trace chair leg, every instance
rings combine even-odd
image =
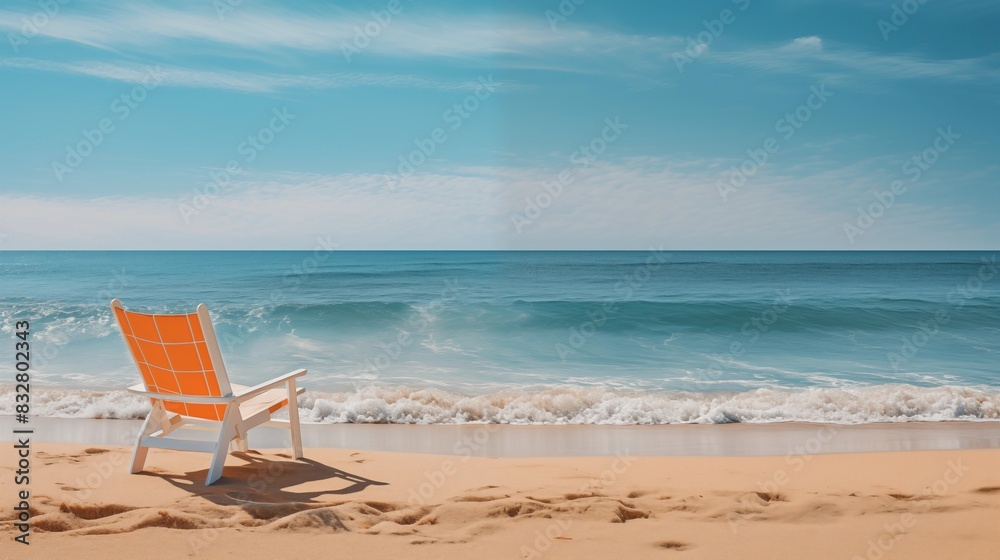
[[[148,452],[148,447],[142,445],[142,439],[154,433],[159,430],[167,431],[171,426],[161,401],[153,400],[151,403],[151,410],[147,416],[136,438],[130,470],[131,475],[142,471]]]
[[[221,478],[225,460],[228,454],[228,444],[219,445],[213,454],[212,462],[205,483],[207,486],[212,484]]]
[[[296,459],[303,459],[303,453],[299,419],[297,400],[297,394],[295,378],[288,379],[288,403],[289,425],[293,448],[293,457]]]
[[[235,426],[236,421],[233,416],[233,411],[237,410],[236,414],[238,414],[238,406],[227,406],[227,408],[220,431],[219,439],[216,443],[211,464],[206,480],[206,486],[212,484],[221,478],[225,461],[229,451],[229,445],[233,438],[238,436]]]
[[[130,467],[130,473],[135,474],[141,472],[143,468],[148,452],[148,447],[142,446],[142,439],[146,436],[153,432],[150,427],[152,423],[152,419],[155,411],[151,411],[147,416],[136,438],[134,446],[133,455]]]

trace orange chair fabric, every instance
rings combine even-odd
[[[117,308],[115,312],[145,385],[148,391],[163,394],[181,394],[191,396],[222,396],[217,377],[202,328],[197,314],[174,315],[162,314],[153,315],[133,312]],[[188,416],[210,420],[221,421],[226,411],[226,405],[184,403],[165,400],[163,405],[167,411]]]

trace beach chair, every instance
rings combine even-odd
[[[149,447],[213,453],[206,481],[207,486],[221,478],[225,459],[231,448],[235,451],[247,451],[247,431],[263,424],[285,427],[290,430],[294,457],[299,460],[303,457],[296,396],[305,390],[296,386],[296,379],[308,373],[305,369],[297,370],[252,387],[231,384],[220,351],[209,312],[204,304],[198,306],[196,314],[144,314],[125,310],[119,300],[111,301],[112,310],[143,382],[128,388],[131,393],[149,398],[152,406],[136,439],[130,471],[134,474],[142,471]],[[218,430],[218,438],[214,441],[168,437],[181,426],[192,428]],[[271,415],[288,407],[289,420],[274,420]]]

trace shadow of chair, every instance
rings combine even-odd
[[[170,474],[157,470],[148,470],[142,474],[161,478],[175,486],[219,505],[321,503],[319,498],[328,495],[346,495],[358,493],[370,486],[384,486],[390,483],[370,479],[306,458],[293,461],[278,461],[262,457],[257,451],[231,453],[230,455],[247,462],[243,465],[226,465],[222,478],[213,486],[205,486],[203,482],[207,469],[187,472],[183,475]],[[302,485],[330,480],[332,488],[314,491],[293,491],[288,489]]]

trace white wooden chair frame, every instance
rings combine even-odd
[[[149,448],[154,448],[213,453],[205,484],[210,486],[221,477],[225,461],[231,447],[236,451],[248,451],[247,432],[254,427],[268,425],[290,429],[294,459],[303,458],[297,398],[305,389],[296,387],[296,378],[306,375],[307,369],[299,369],[252,387],[230,384],[207,307],[202,303],[196,310],[223,396],[208,396],[158,393],[150,392],[144,382],[127,388],[130,393],[149,398],[152,406],[135,441],[130,473],[142,472]],[[221,421],[208,420],[167,411],[164,407],[164,401],[179,403],[225,405],[225,412]],[[217,429],[219,434],[215,441],[184,439],[168,436],[182,426],[198,429]],[[271,414],[288,407],[288,420],[273,419]],[[116,298],[111,304],[113,309],[123,309],[120,301]],[[287,398],[281,407],[270,409]],[[288,391],[275,391],[284,385]],[[138,369],[139,364],[133,354]]]

